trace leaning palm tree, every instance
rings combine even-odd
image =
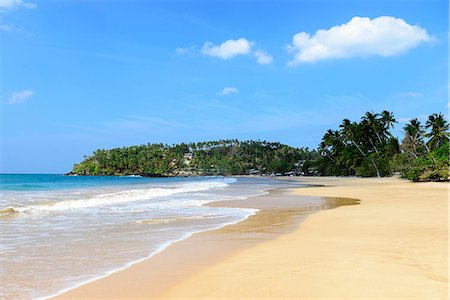
[[[379,118],[379,114],[372,112],[366,112],[366,113],[362,118],[362,123],[366,125],[368,129],[374,133],[380,143],[382,143],[382,140],[380,134],[380,130],[383,130],[381,125],[382,125]]]
[[[376,132],[370,124],[368,120],[364,118],[363,118],[358,127],[356,133],[358,137],[357,139],[362,142],[366,145],[369,150],[370,147],[373,151],[379,153],[378,149],[376,145],[376,139],[377,137]]]
[[[424,135],[429,138],[427,144],[430,149],[436,149],[445,142],[448,141],[450,136],[448,131],[450,126],[448,122],[445,119],[442,113],[434,113],[428,117],[425,127],[426,129],[430,129],[430,132]]]
[[[351,123],[349,119],[344,119],[342,123],[339,127],[341,128],[341,133],[345,140],[349,142],[357,148],[360,153],[364,156],[366,156],[366,154],[361,148],[358,144],[356,140],[356,134],[355,132],[357,128],[357,123]]]
[[[425,148],[428,150],[428,146],[424,143],[423,139],[424,131],[423,127],[420,121],[418,121],[417,118],[410,120],[410,122],[403,127],[404,133],[405,131],[405,136],[402,142],[402,148],[407,151],[411,153],[413,156],[417,158],[419,153],[424,152],[419,150]]]
[[[337,149],[342,141],[340,139],[340,135],[338,131],[334,131],[330,129],[324,134],[324,135],[320,144],[320,149],[322,153],[323,153],[332,160],[334,161],[334,158],[332,158],[337,151]]]

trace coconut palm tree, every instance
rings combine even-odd
[[[427,146],[423,140],[423,136],[425,132],[421,123],[417,118],[410,120],[410,122],[403,127],[404,133],[405,131],[405,136],[402,142],[402,148],[410,152],[413,156],[417,158],[419,153],[423,151],[419,150],[424,147],[428,150]]]
[[[404,130],[406,135],[410,136],[417,139],[417,138],[421,138],[424,133],[423,125],[422,127],[420,120],[419,122],[417,118],[410,120],[410,122],[403,127]]]
[[[341,133],[345,140],[349,142],[357,148],[360,153],[364,156],[366,156],[366,154],[361,148],[356,141],[356,136],[355,132],[357,128],[356,127],[358,126],[357,123],[353,123],[348,119],[344,119],[342,123],[339,127],[341,128]]]
[[[389,131],[390,128],[394,128],[394,124],[397,123],[397,122],[392,112],[390,112],[386,110],[384,110],[380,115],[380,120],[383,124],[384,129],[384,133],[388,136],[392,136],[391,135]]]
[[[379,114],[372,112],[366,112],[366,113],[362,118],[362,123],[366,125],[368,129],[374,133],[380,143],[382,142],[382,140],[380,134],[381,125],[379,117]]]
[[[332,156],[336,153],[338,148],[342,141],[340,139],[340,135],[338,131],[334,131],[330,129],[324,134],[324,135],[321,142],[319,146],[319,149],[321,153],[326,155],[329,158],[334,161],[335,160]]]
[[[430,132],[424,135],[429,138],[427,144],[430,149],[435,149],[441,145],[445,142],[449,140],[449,123],[445,119],[442,113],[434,113],[428,117],[425,127],[426,129],[430,129]]]

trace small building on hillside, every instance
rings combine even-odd
[[[194,156],[193,153],[189,152],[190,153],[185,153],[183,157],[184,157],[184,163],[187,165],[189,165],[191,162]]]

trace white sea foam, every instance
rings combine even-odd
[[[172,243],[186,238],[194,233],[217,228],[243,220],[257,211],[252,209],[206,206],[203,205],[210,202],[242,199],[264,193],[269,186],[263,180],[224,178],[185,178],[143,180],[143,184],[130,184],[125,180],[123,184],[90,186],[72,189],[61,189],[30,192],[4,191],[0,221],[5,231],[3,231],[0,263],[6,273],[11,274],[3,281],[4,291],[0,291],[0,298],[9,299],[28,299],[61,293],[128,267],[161,251]],[[89,183],[90,178],[82,178],[85,182]],[[77,265],[78,260],[82,260],[83,264]],[[100,179],[92,178],[93,183]]]
[[[146,188],[124,190],[97,195],[84,199],[70,200],[20,207],[7,207],[0,210],[0,216],[3,216],[24,213],[30,213],[52,211],[56,211],[94,207],[108,205],[139,201],[152,199],[160,197],[165,197],[178,194],[205,191],[213,189],[225,188],[230,184],[237,181],[233,178],[226,178],[224,179],[217,179],[205,181],[193,182],[179,184],[175,186],[169,186],[154,188]],[[195,206],[199,206],[209,201],[193,201],[189,204]]]
[[[161,252],[167,248],[171,245],[175,243],[186,239],[190,237],[194,234],[218,229],[233,224],[240,222],[257,213],[260,209],[246,209],[244,208],[239,210],[243,213],[242,217],[234,221],[228,222],[223,223],[207,229],[194,231],[185,233],[179,238],[162,243],[153,251],[146,256],[142,258],[129,262],[122,266],[92,277],[73,284],[72,286],[58,291],[55,293],[46,296],[40,297],[36,297],[35,300],[44,300],[49,299],[55,297],[84,285],[98,280],[107,277],[112,274],[126,269],[136,264],[146,260]]]

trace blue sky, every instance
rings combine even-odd
[[[395,132],[400,135],[403,122],[414,117],[424,118],[430,113],[448,111],[448,5],[447,1],[251,1],[165,1],[46,1],[0,0],[1,68],[1,172],[30,173],[60,173],[69,171],[73,165],[95,149],[156,142],[173,143],[231,138],[279,141],[290,145],[316,147],[326,129],[337,127],[343,118],[358,119],[366,111],[392,110],[399,121]]]

